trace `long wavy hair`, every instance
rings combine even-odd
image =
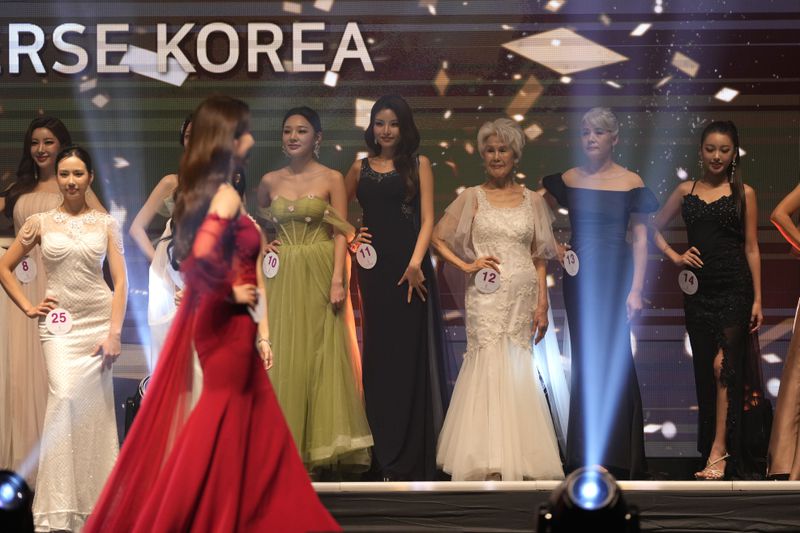
[[[400,134],[400,139],[395,152],[393,160],[395,168],[404,181],[406,192],[406,201],[410,201],[417,195],[419,188],[419,175],[417,165],[417,153],[420,142],[420,134],[413,117],[413,113],[407,102],[400,95],[384,95],[377,100],[371,110],[369,126],[365,132],[364,137],[368,148],[374,155],[380,155],[382,148],[376,141],[373,129],[376,115],[385,108],[393,111],[398,119]]]
[[[191,140],[181,159],[179,170],[180,177],[174,214],[173,262],[180,262],[189,255],[197,231],[208,211],[211,201],[219,186],[231,178],[234,170],[233,140],[237,139],[249,130],[250,109],[243,101],[226,96],[219,95],[210,97],[201,103],[193,114]]]
[[[707,137],[713,133],[719,133],[727,136],[732,140],[734,154],[731,162],[726,171],[737,213],[741,220],[744,220],[746,209],[745,196],[742,178],[739,169],[740,158],[739,151],[740,145],[737,127],[732,121],[714,121],[705,127],[701,135],[700,146],[701,154]]]
[[[33,190],[36,186],[39,180],[38,168],[31,154],[32,135],[35,129],[46,128],[57,138],[62,149],[72,144],[72,138],[67,128],[60,119],[50,116],[41,116],[32,120],[25,134],[21,158],[15,176],[0,185],[0,197],[6,197],[4,213],[10,219],[13,215],[13,209],[20,196]]]

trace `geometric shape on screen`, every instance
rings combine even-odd
[[[562,75],[566,75],[628,60],[628,58],[574,32],[566,28],[559,28],[536,34],[503,44],[505,48],[521,56],[550,68]]]

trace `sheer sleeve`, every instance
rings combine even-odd
[[[122,233],[118,222],[111,215],[106,215],[106,224],[109,241],[120,254],[124,255],[124,247]]]
[[[562,174],[558,173],[545,176],[542,180],[542,185],[557,201],[562,207],[568,207],[568,201],[566,191],[566,187],[563,181]]]
[[[229,229],[232,228],[235,219],[228,219],[222,218],[215,214],[208,214],[196,233],[191,254],[187,261],[184,261],[181,268],[189,281],[196,286],[197,291],[220,290],[230,286],[232,279],[229,254],[226,254],[225,240]]]
[[[631,193],[629,211],[635,213],[651,213],[657,211],[659,207],[658,201],[652,191],[646,187],[640,187],[632,190]]]
[[[27,246],[31,245],[39,239],[41,231],[41,217],[39,213],[29,216],[18,232],[17,236],[23,246]]]
[[[552,259],[557,256],[556,242],[552,229],[552,223],[555,218],[552,212],[543,197],[534,191],[528,191],[533,213],[534,231],[533,241],[531,247],[531,253],[534,258],[547,260]]]
[[[465,190],[447,207],[444,215],[434,229],[435,236],[446,243],[449,248],[462,260],[466,262],[473,262],[476,258],[476,254],[472,245],[472,224],[477,208],[477,200],[475,186]]]

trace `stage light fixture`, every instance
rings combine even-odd
[[[627,505],[613,476],[600,467],[584,467],[573,472],[552,493],[547,504],[540,508],[536,531],[542,533],[559,533],[579,531],[611,531],[623,533],[636,533],[640,532],[638,510],[633,506]]]
[[[8,470],[1,470],[0,475],[0,531],[4,531],[25,533],[34,531],[32,509],[32,493],[26,482],[20,475]]]

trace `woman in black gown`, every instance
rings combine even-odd
[[[631,350],[629,322],[640,312],[647,254],[646,214],[658,209],[657,200],[638,175],[613,162],[613,148],[618,140],[618,121],[609,109],[594,107],[583,116],[580,139],[586,159],[585,165],[543,178],[545,197],[554,208],[556,203],[568,209],[572,234],[569,250],[577,255],[578,272],[574,275],[564,274],[564,293],[572,350],[572,373],[566,461],[568,471],[587,465],[601,464],[619,478],[641,479],[646,474],[641,397]],[[633,247],[625,240],[630,226],[633,242]],[[566,261],[577,263],[568,251]]]
[[[373,268],[358,267],[358,282],[362,304],[363,358],[363,380],[367,417],[374,437],[373,472],[377,478],[388,480],[433,480],[436,474],[435,453],[438,434],[443,417],[443,385],[437,363],[442,349],[434,272],[428,252],[434,222],[433,199],[433,175],[430,162],[426,157],[417,155],[420,137],[409,105],[399,95],[382,96],[374,105],[365,138],[371,157],[355,161],[344,179],[350,199],[356,196],[364,212],[359,242],[372,245],[378,256]]]
[[[686,325],[692,347],[698,405],[698,449],[706,461],[706,467],[695,474],[697,479],[762,479],[766,471],[766,456],[771,424],[771,404],[764,399],[757,332],[762,322],[759,249],[757,239],[757,207],[755,191],[743,183],[736,167],[739,162],[739,138],[735,125],[729,121],[717,121],[708,125],[702,133],[700,147],[702,175],[697,181],[680,183],[653,221],[655,244],[675,265],[692,273],[696,280],[696,292],[685,296]],[[680,211],[686,224],[689,249],[681,255],[671,248],[660,232]],[[684,271],[681,276],[691,277]]]

